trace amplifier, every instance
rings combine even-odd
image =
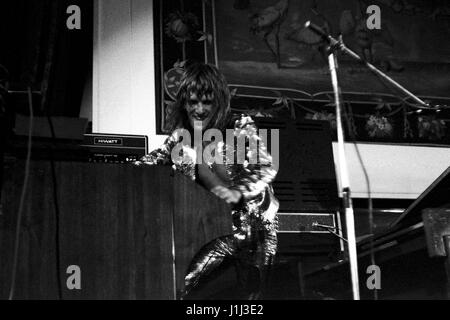
[[[343,235],[340,216],[338,211],[334,213],[321,213],[299,212],[285,213],[281,212],[277,214],[279,225],[278,235],[279,239],[279,251],[290,252],[298,252],[302,253],[324,251],[344,251]]]
[[[298,233],[329,233],[328,229],[336,230],[341,228],[337,224],[334,213],[278,213],[279,225],[279,232]]]
[[[94,133],[90,134],[84,134],[83,142],[80,146],[86,149],[89,155],[89,161],[94,162],[119,163],[132,162],[138,160],[143,156],[147,154],[148,148],[148,137],[141,135],[106,134],[98,133]]]
[[[340,209],[336,175],[333,155],[331,127],[327,121],[307,120],[295,120],[283,118],[256,118],[255,121],[258,127],[272,130],[279,129],[278,147],[279,157],[279,170],[275,179],[272,184],[276,196],[280,204],[279,212],[335,212]],[[275,145],[268,135],[267,146]]]

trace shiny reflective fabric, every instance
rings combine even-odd
[[[225,142],[218,142],[216,151],[223,156],[223,166],[211,162],[205,164],[217,177],[221,177],[227,188],[238,190],[242,195],[241,201],[232,208],[233,224],[233,234],[216,239],[205,245],[194,257],[186,273],[184,297],[201,281],[222,263],[225,258],[236,258],[241,266],[257,268],[259,275],[255,277],[242,277],[251,297],[257,298],[265,280],[268,267],[272,264],[277,248],[277,237],[278,223],[276,214],[279,206],[278,202],[274,195],[271,183],[275,177],[278,170],[272,164],[272,158],[262,140],[258,135],[257,129],[252,119],[247,116],[242,116],[234,122],[233,136],[234,140],[230,142],[224,136]],[[145,164],[151,165],[170,164],[176,170],[184,174],[193,180],[202,180],[202,176],[198,173],[205,169],[196,164],[196,151],[190,146],[182,146],[182,157],[176,161],[172,161],[171,156],[172,151],[180,140],[180,133],[176,131],[168,137],[163,146],[155,150],[138,161],[136,165]],[[241,139],[246,140],[244,152],[246,159],[243,163],[237,163],[238,151],[234,141]],[[258,145],[258,162],[251,163],[247,160],[254,156],[255,149],[248,147]]]
[[[185,279],[185,288],[181,298],[185,298],[201,281],[207,277],[219,266],[223,263],[224,259],[232,257],[238,260],[237,269],[239,281],[246,293],[247,299],[257,299],[262,292],[267,281],[267,275],[272,264],[276,250],[277,240],[276,232],[259,232],[259,240],[251,239],[240,239],[234,235],[225,236],[214,240],[204,246],[194,257],[188,269]]]

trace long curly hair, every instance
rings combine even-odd
[[[193,63],[185,68],[177,94],[175,102],[169,107],[167,117],[167,124],[165,128],[168,132],[172,132],[178,128],[182,128],[192,130],[191,126],[188,120],[186,106],[191,95],[195,94],[199,97],[212,95],[214,109],[214,113],[212,118],[205,130],[211,128],[215,128],[221,131],[225,129],[230,117],[230,93],[227,82],[223,74],[213,65],[201,63]]]

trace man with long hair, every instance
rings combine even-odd
[[[137,164],[159,165],[168,164],[202,185],[216,195],[232,205],[233,234],[220,237],[204,245],[192,260],[185,277],[185,287],[181,298],[187,298],[190,292],[228,258],[234,258],[238,263],[238,272],[248,299],[258,299],[267,281],[268,271],[273,262],[277,247],[277,219],[276,214],[279,206],[272,189],[271,184],[276,175],[277,171],[252,119],[248,116],[232,117],[230,110],[230,94],[226,80],[217,68],[207,64],[196,63],[186,67],[177,95],[176,101],[172,106],[169,118],[169,129],[171,133],[162,146],[142,158]],[[180,145],[181,139],[180,132],[192,133],[196,130],[202,133],[209,129],[216,129],[221,132],[232,129],[233,141],[219,142],[215,151],[224,156],[224,161],[197,161],[197,147],[206,147],[210,142],[202,142],[202,146],[183,145],[181,158],[174,159],[175,147]],[[234,140],[246,139],[243,152],[248,159],[255,150],[249,147],[259,144],[257,161],[235,161],[238,153]]]

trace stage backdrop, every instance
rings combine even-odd
[[[326,43],[303,26],[309,19],[336,37],[341,34],[346,45],[410,90],[430,103],[450,106],[450,10],[450,4],[443,1],[415,1],[391,0],[366,2],[361,0],[336,1],[330,0],[232,0],[209,0],[187,1],[174,0],[157,2],[156,12],[160,13],[155,26],[159,32],[159,70],[160,130],[164,129],[166,109],[174,98],[179,81],[180,69],[186,61],[203,61],[217,65],[226,76],[233,93],[233,110],[257,115],[270,116],[283,115],[325,120],[335,123],[332,89],[326,54]],[[339,55],[339,76],[345,102],[346,133],[357,140],[432,143],[450,143],[447,124],[450,113],[446,111],[418,114],[411,100],[399,95],[384,85],[366,69],[346,56]],[[380,8],[381,29],[369,30],[366,23],[369,16],[366,12],[369,5],[376,5]]]
[[[415,93],[421,95],[450,96],[450,4],[440,7],[435,6],[436,1],[373,1],[367,2],[356,0],[339,1],[329,0],[310,0],[294,1],[284,0],[236,1],[216,0],[211,13],[216,17],[215,24],[211,25],[217,44],[217,62],[231,84],[285,88],[304,91],[312,94],[331,89],[326,52],[326,45],[319,37],[304,27],[306,21],[311,20],[337,38],[339,34],[343,34],[343,40],[350,48],[381,69]],[[369,93],[392,93],[374,77],[369,76],[369,72],[346,56],[339,56],[341,88],[345,91]],[[370,30],[366,27],[368,17],[366,13],[367,7],[372,4],[380,6],[381,20],[381,29]]]

